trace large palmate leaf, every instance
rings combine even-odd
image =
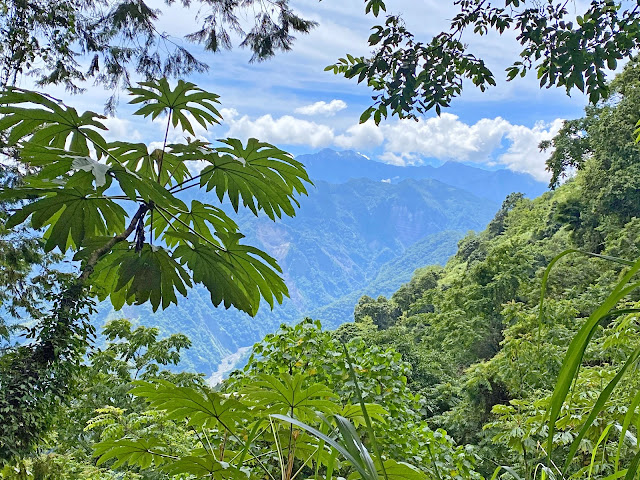
[[[183,130],[195,135],[193,127],[187,115],[188,114],[206,129],[210,125],[220,123],[221,116],[214,104],[219,104],[218,95],[204,91],[192,83],[179,80],[175,89],[172,90],[166,78],[138,83],[143,87],[131,88],[130,92],[134,97],[129,103],[134,104],[143,103],[144,105],[136,111],[135,115],[149,116],[153,119],[164,113],[169,113],[174,127],[180,126]]]
[[[267,413],[280,414],[289,414],[293,411],[295,417],[303,420],[317,418],[316,412],[331,413],[338,411],[339,407],[333,400],[339,397],[324,384],[316,383],[309,385],[305,385],[307,377],[301,374],[291,375],[283,373],[279,379],[271,375],[261,374],[248,386],[242,392],[248,400],[253,401],[262,408],[266,409]]]
[[[123,302],[141,304],[150,301],[154,312],[161,305],[163,309],[168,307],[171,303],[177,304],[176,291],[186,297],[188,287],[192,286],[189,274],[170,254],[166,249],[157,246],[145,245],[141,250],[133,248],[115,250],[108,254],[98,263],[91,281],[96,288],[99,298],[103,299],[110,294],[112,302],[116,308],[120,308]]]
[[[186,205],[158,183],[131,171],[122,166],[112,166],[110,170],[113,174],[114,178],[118,181],[120,187],[127,197],[133,201],[142,201],[148,204],[153,204],[162,207],[174,207],[186,210]]]
[[[159,379],[150,382],[140,381],[134,382],[135,387],[131,390],[132,394],[143,398],[154,408],[166,411],[167,418],[178,421],[186,421],[190,425],[200,428],[218,428],[233,429],[235,425],[251,417],[248,408],[237,400],[231,397],[226,397],[208,389],[185,386],[177,386],[167,381]]]
[[[168,230],[167,235],[172,235],[189,241],[190,245],[183,243],[176,248],[174,256],[191,270],[193,281],[202,284],[209,290],[213,304],[217,306],[223,303],[226,309],[233,306],[252,315],[257,313],[261,296],[273,307],[275,298],[280,304],[288,293],[285,283],[279,275],[281,270],[274,259],[257,248],[239,243],[243,235],[239,233],[228,235],[216,234],[223,244],[222,248],[209,243],[202,242],[200,238],[192,234],[172,233]]]
[[[339,415],[346,418],[356,426],[366,425],[364,411],[361,405],[359,404],[354,405],[349,403],[350,404],[345,405]],[[370,403],[366,403],[365,406],[367,413],[371,419],[381,423],[386,423],[386,417],[390,414],[381,405]]]
[[[159,149],[149,152],[147,145],[140,143],[118,142],[113,142],[108,145],[110,155],[107,159],[107,162],[112,164],[117,163],[121,164],[142,177],[150,179],[159,183],[163,186],[183,182],[189,174],[189,170],[181,159],[169,152],[164,152]]]
[[[113,441],[103,441],[96,444],[94,448],[94,456],[99,457],[96,462],[98,466],[109,460],[115,459],[115,463],[110,466],[114,469],[127,464],[131,466],[138,466],[144,469],[154,464],[159,466],[174,459],[169,455],[168,448],[156,438],[143,438],[135,440],[124,439]]]
[[[311,183],[303,166],[290,155],[270,144],[250,138],[244,148],[241,141],[236,139],[221,140],[226,146],[213,150],[202,149],[193,152],[188,156],[193,160],[203,160],[211,164],[201,172],[200,182],[208,191],[214,190],[221,202],[227,195],[233,207],[237,212],[241,198],[244,205],[257,215],[259,209],[263,211],[271,218],[281,217],[283,213],[289,216],[295,216],[295,206],[300,206],[294,194],[307,194],[304,182]]]
[[[190,209],[186,211],[175,208],[159,209],[159,215],[153,220],[153,228],[158,238],[168,230],[168,234],[162,237],[164,242],[171,247],[184,242],[184,238],[174,234],[194,232],[201,240],[220,246],[220,242],[214,234],[228,235],[237,232],[239,226],[220,208],[194,200],[192,200]]]
[[[38,229],[49,226],[44,235],[46,239],[45,250],[50,251],[57,247],[64,253],[70,248],[77,248],[86,238],[119,233],[124,229],[126,213],[122,207],[113,201],[105,198],[91,196],[78,188],[70,187],[47,193],[38,200],[26,205],[8,219],[6,226],[12,228],[24,222],[31,216],[31,223],[34,228]]]
[[[186,474],[195,476],[195,478],[203,479],[224,480],[231,479],[246,480],[248,477],[246,473],[235,467],[225,462],[220,461],[210,454],[203,454],[196,456],[187,456],[171,462],[163,467],[163,471],[173,476]]]
[[[99,120],[107,117],[88,111],[81,115],[73,108],[65,106],[60,102],[40,93],[11,87],[0,96],[0,112],[3,116],[0,120],[0,131],[9,131],[8,141],[10,145],[14,145],[26,137],[30,137],[28,141],[36,145],[58,148],[66,148],[71,152],[88,155],[91,147],[104,152],[106,148],[106,142],[96,129],[105,130],[107,129]],[[32,106],[21,108],[18,104],[27,104]]]
[[[106,143],[98,131],[106,128],[92,111],[82,114],[47,95],[16,89],[6,91],[0,98],[5,104],[1,109],[0,127],[6,129],[11,143],[16,145],[30,172],[21,187],[1,190],[0,197],[25,202],[7,225],[12,228],[31,219],[34,228],[46,228],[46,249],[74,249],[82,263],[79,283],[87,282],[101,299],[109,297],[116,309],[128,304],[150,302],[154,310],[177,302],[177,293],[184,295],[192,280],[208,288],[214,305],[233,306],[252,315],[256,314],[263,298],[273,309],[275,302],[281,303],[288,293],[276,261],[260,249],[239,243],[243,237],[236,224],[218,205],[227,196],[237,212],[241,200],[254,214],[263,209],[272,220],[283,214],[295,216],[296,194],[306,193],[305,184],[310,182],[302,165],[285,152],[251,138],[245,147],[238,139],[223,140],[219,150],[200,140],[189,140],[186,145],[167,145],[167,134],[171,125],[194,135],[193,120],[205,127],[219,122],[218,96],[200,89],[190,82],[179,81],[173,89],[165,78],[141,83],[131,90],[134,104],[141,105],[136,114],[155,118],[164,113],[168,115],[163,147],[152,151],[145,144],[126,142]],[[177,195],[184,190],[193,187],[215,191],[217,206],[202,200],[191,202],[189,208]],[[188,161],[203,161],[209,165],[201,175],[191,174],[187,166]],[[127,212],[137,212],[126,224]]]

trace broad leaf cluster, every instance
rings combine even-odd
[[[131,88],[132,104],[141,105],[134,115],[157,117],[167,116],[163,148],[151,151],[143,144],[106,141],[99,131],[106,129],[100,116],[91,112],[81,114],[44,94],[12,88],[3,94],[0,126],[9,132],[9,142],[21,152],[21,162],[37,171],[25,178],[23,187],[3,190],[3,198],[27,201],[6,223],[9,229],[29,221],[35,229],[44,229],[45,250],[74,251],[82,264],[82,280],[88,282],[101,300],[109,296],[116,309],[126,304],[151,302],[153,309],[166,308],[196,283],[208,288],[214,305],[233,306],[255,316],[262,297],[271,307],[288,293],[274,258],[256,248],[242,243],[243,236],[234,221],[218,206],[196,200],[186,203],[181,193],[194,187],[214,191],[221,204],[227,197],[236,213],[242,204],[257,216],[261,210],[271,218],[295,215],[296,194],[306,194],[305,184],[310,183],[303,166],[288,154],[272,145],[251,138],[246,145],[235,139],[224,139],[219,147],[199,140],[184,144],[167,144],[167,135],[172,125],[194,136],[194,120],[204,128],[219,123],[218,96],[204,91],[189,82],[179,81],[173,89],[165,78]],[[199,174],[192,174],[188,165],[205,164]]]

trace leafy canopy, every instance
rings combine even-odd
[[[564,87],[567,93],[574,89],[587,93],[591,102],[596,102],[607,93],[606,71],[615,69],[618,61],[629,57],[637,50],[640,40],[640,14],[635,1],[593,0],[578,12],[565,0],[550,0],[543,2],[528,0],[506,0],[498,2],[483,0],[453,0],[458,12],[451,20],[449,28],[424,41],[418,39],[409,31],[400,15],[391,14],[380,24],[373,26],[367,43],[373,52],[369,57],[348,55],[326,69],[367,84],[373,91],[373,104],[361,115],[361,123],[372,117],[377,124],[390,114],[405,118],[414,118],[432,109],[439,113],[461,94],[464,82],[468,81],[483,91],[496,84],[495,75],[482,58],[476,56],[462,38],[466,35],[484,36],[492,32],[502,35],[512,31],[522,49],[520,54],[506,70],[506,80],[512,80],[534,71],[542,87]],[[365,11],[378,17],[386,8],[384,0],[365,0]]]
[[[219,146],[197,140],[182,144],[167,144],[170,126],[194,135],[193,121],[206,128],[219,123],[218,96],[203,90],[189,82],[179,81],[173,89],[165,78],[156,81],[143,82],[130,90],[132,104],[141,105],[134,115],[155,118],[166,115],[166,131],[162,148],[150,151],[146,145],[126,142],[107,142],[99,131],[106,130],[102,116],[91,112],[81,113],[46,95],[16,88],[9,89],[0,96],[0,129],[9,131],[8,142],[20,152],[20,161],[37,171],[25,178],[22,187],[2,189],[2,198],[27,202],[7,220],[6,228],[14,228],[30,220],[33,228],[44,229],[45,251],[75,251],[75,259],[83,262],[81,279],[101,300],[109,297],[116,309],[126,304],[150,302],[154,310],[177,302],[177,294],[185,296],[189,287],[200,283],[208,290],[214,305],[233,306],[252,315],[256,314],[262,297],[271,307],[288,293],[276,261],[263,251],[241,242],[243,237],[235,223],[219,206],[195,200],[185,202],[183,192],[193,187],[215,192],[218,204],[227,197],[236,213],[242,204],[256,215],[261,211],[271,218],[295,215],[296,195],[305,193],[310,181],[302,165],[285,152],[272,145],[251,138],[245,145],[238,139],[222,139]],[[205,163],[204,169],[198,174],[190,173],[189,162]]]
[[[82,82],[92,80],[108,89],[129,88],[133,70],[148,80],[165,76],[178,77],[207,70],[209,66],[191,53],[181,41],[160,30],[159,23],[163,11],[141,0],[119,0],[111,2],[87,2],[79,0],[3,0],[0,4],[0,86],[14,85],[21,74],[34,75],[39,85],[61,84],[73,92],[82,92]],[[195,3],[194,31],[185,36],[186,41],[202,45],[209,53],[231,48],[236,39],[240,47],[249,49],[252,54],[251,61],[260,61],[270,58],[277,52],[291,49],[296,33],[308,33],[317,23],[305,19],[292,10],[288,0],[267,3],[254,0],[204,0],[197,2],[168,0],[167,7],[176,4],[185,11]],[[108,100],[107,109],[114,109],[117,93]]]

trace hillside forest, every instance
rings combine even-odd
[[[207,309],[233,309],[262,323],[260,311],[296,300],[289,267],[312,270],[323,267],[280,255],[258,230],[286,232],[297,219],[311,232],[316,207],[354,189],[354,212],[376,206],[382,182],[359,179],[337,187],[313,178],[313,158],[297,157],[258,139],[223,138],[211,143],[194,138],[194,129],[222,122],[220,97],[190,82],[157,75],[146,56],[157,33],[149,22],[145,47],[128,54],[106,44],[122,33],[116,27],[146,14],[141,5],[116,17],[105,31],[88,26],[86,6],[62,2],[59,11],[30,13],[56,30],[41,34],[60,49],[42,52],[36,41],[21,58],[0,48],[5,69],[0,104],[0,136],[3,159],[0,199],[0,480],[353,480],[636,479],[640,473],[640,382],[638,377],[640,298],[640,60],[632,57],[611,81],[600,77],[604,55],[592,67],[568,58],[580,75],[549,78],[556,56],[541,66],[542,83],[586,90],[592,97],[581,118],[566,121],[556,136],[542,144],[551,178],[548,191],[532,199],[515,190],[496,202],[431,178],[399,181],[391,186],[394,202],[408,191],[421,202],[411,214],[440,222],[421,222],[421,241],[367,271],[373,250],[390,251],[403,241],[401,235],[378,243],[346,234],[367,232],[367,219],[335,227],[351,251],[366,250],[352,277],[335,275],[335,282],[349,283],[349,296],[331,295],[331,283],[312,283],[321,301],[298,299],[304,306],[328,305],[305,319],[295,318],[304,308],[288,310],[277,332],[264,324],[245,364],[215,385],[191,358],[206,357],[207,346],[188,358],[196,332],[162,331],[163,322],[179,325],[180,307],[194,291]],[[129,61],[150,69],[147,80],[125,86],[137,121],[161,121],[184,133],[184,142],[159,141],[153,150],[143,143],[105,140],[105,117],[92,111],[82,112],[49,95],[17,87],[10,81],[13,63],[42,55],[51,71],[49,79],[85,80],[72,65],[74,41],[104,56],[95,59],[97,79],[119,88]],[[463,75],[480,87],[492,82],[492,73],[460,47],[445,66],[424,65],[447,86],[434,97],[420,86],[405,94],[393,80],[377,81],[382,63],[349,56],[333,68],[348,79],[360,75],[381,98],[362,116],[380,122],[389,115],[412,116],[435,107],[439,112],[459,92],[455,79]],[[307,32],[314,24],[295,15],[282,0],[280,23],[250,31],[244,41],[259,60],[291,47],[290,31]],[[603,15],[579,17],[597,33],[607,29],[607,58],[630,57],[638,21],[624,31],[611,3],[594,1],[591,7]],[[483,10],[484,2],[455,2],[462,10],[460,24],[506,29],[513,25],[505,11]],[[410,37],[396,16],[390,16],[371,44]],[[201,67],[187,52],[177,49],[171,59],[181,76]],[[214,25],[195,39],[217,52],[226,38]],[[141,324],[116,313],[141,307],[149,318]],[[517,17],[528,45],[538,41],[523,17]],[[556,26],[561,46],[572,43],[571,28]],[[364,2],[376,16],[385,9],[384,1]],[[308,242],[318,251],[325,238],[308,234]],[[459,232],[482,223],[483,214],[490,221],[482,231]],[[406,282],[407,268],[417,259],[423,263]],[[327,224],[338,216],[336,206],[322,217]],[[423,47],[411,41],[403,56]],[[447,48],[456,49],[454,35],[444,39]],[[105,72],[98,75],[98,59],[107,61]],[[516,10],[523,2],[511,0],[505,4]],[[588,84],[577,85],[585,70]],[[551,19],[563,16],[550,7]],[[189,161],[202,166],[194,174]]]

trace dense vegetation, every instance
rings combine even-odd
[[[634,478],[638,447],[638,381],[633,373],[621,377],[638,357],[636,294],[631,289],[616,313],[602,318],[584,354],[584,361],[559,416],[548,452],[548,411],[555,383],[571,339],[600,306],[640,252],[640,203],[633,201],[640,149],[635,143],[633,126],[640,113],[640,67],[633,62],[611,85],[614,96],[588,111],[584,119],[568,123],[554,140],[555,151],[548,163],[558,179],[570,167],[578,173],[552,191],[530,201],[519,194],[510,194],[484,232],[463,237],[456,253],[445,266],[424,267],[389,298],[362,297],[355,306],[354,320],[331,332],[309,319],[293,327],[285,326],[256,345],[246,367],[213,390],[199,376],[160,370],[163,365],[175,364],[189,340],[180,334],[160,339],[156,328],[132,327],[127,320],[112,321],[104,328],[105,348],[93,350],[82,369],[73,399],[68,402],[35,452],[4,468],[3,478],[200,478],[416,478],[489,478],[493,474],[516,478]],[[599,405],[607,383],[618,376],[624,379]],[[545,272],[549,273],[541,311],[540,296]],[[581,124],[581,135],[575,135],[574,124]]]
[[[404,117],[448,105],[467,77],[482,89],[494,83],[493,74],[456,39],[468,27],[477,32],[518,30],[523,60],[509,69],[509,79],[536,68],[542,84],[587,90],[593,103],[582,119],[566,122],[558,136],[540,147],[550,149],[551,191],[531,201],[519,193],[509,194],[484,232],[466,235],[446,266],[426,266],[388,298],[361,296],[351,321],[330,332],[311,319],[281,329],[255,346],[245,368],[213,388],[200,375],[175,371],[181,355],[192,343],[184,334],[162,336],[156,327],[136,327],[123,318],[107,323],[96,343],[91,319],[97,297],[114,305],[147,304],[155,311],[176,302],[193,284],[201,284],[214,306],[233,307],[255,316],[262,300],[272,306],[289,294],[275,257],[241,241],[240,227],[219,207],[223,203],[274,219],[293,215],[310,181],[303,166],[284,151],[255,139],[167,144],[152,152],[147,145],[105,141],[101,115],[79,112],[46,95],[16,88],[5,89],[0,97],[2,165],[0,272],[4,317],[28,319],[21,327],[0,319],[0,479],[305,479],[394,480],[508,478],[636,479],[640,467],[640,396],[637,379],[640,251],[640,152],[633,126],[640,116],[640,67],[636,59],[608,86],[602,73],[637,48],[638,8],[627,10],[608,0],[593,0],[574,28],[563,2],[549,1],[546,9],[528,8],[522,0],[505,0],[505,8],[492,8],[487,1],[456,1],[462,12],[431,45],[416,44],[398,16],[391,16],[368,40],[382,47],[371,60],[348,57],[333,69],[381,92],[363,116],[379,122],[390,112]],[[128,65],[151,77],[199,69],[197,61],[182,50],[166,59],[147,56],[163,38],[154,28],[155,13],[141,3],[122,3],[106,15],[90,3],[7,2],[3,5],[0,85],[9,86],[36,61],[44,61],[44,82],[73,84],[99,72],[100,53],[107,68],[97,79],[108,86],[128,83]],[[218,123],[217,96],[181,80],[174,89],[165,78],[152,78],[129,90],[141,116],[164,117],[167,133],[172,126],[194,135],[193,121],[205,127]],[[280,19],[258,11],[258,29],[242,35],[258,60],[291,47],[290,31],[307,32],[314,24],[294,15],[285,0],[275,3]],[[215,51],[229,44],[225,27],[237,25],[236,11],[254,1],[220,3],[208,26],[193,38]],[[72,46],[97,55],[87,76],[79,72]],[[72,275],[55,269],[61,255],[73,251],[80,271]],[[190,188],[214,191],[205,203],[194,199],[187,205],[180,194]],[[144,41],[143,50],[122,50],[117,40]],[[386,7],[381,0],[366,0],[366,9],[376,16]],[[204,161],[207,167],[195,174],[186,167],[190,161]],[[22,329],[22,343],[11,336]]]
[[[459,441],[477,445],[484,460],[482,471],[487,474],[498,464],[516,466],[523,477],[532,477],[537,464],[545,457],[546,415],[556,378],[571,339],[593,311],[600,306],[628,267],[603,256],[634,260],[638,258],[640,203],[637,198],[640,151],[634,141],[633,126],[640,113],[640,69],[634,62],[611,85],[612,95],[606,102],[587,109],[585,118],[568,122],[553,142],[555,149],[548,162],[555,181],[573,166],[579,173],[557,189],[532,201],[512,194],[484,232],[461,239],[456,255],[442,268],[432,267],[417,271],[413,279],[388,298],[361,297],[355,310],[355,323],[341,327],[350,336],[361,336],[370,344],[395,348],[412,366],[407,385],[422,396],[431,427],[443,427]],[[622,311],[603,320],[586,351],[582,367],[558,421],[553,457],[560,466],[581,426],[594,408],[598,395],[637,348],[636,314]],[[619,461],[624,465],[637,450],[635,436],[631,444],[622,441],[618,451],[619,428],[623,423],[639,385],[633,373],[621,383],[579,443],[578,454],[568,470],[579,479],[591,475],[598,479],[614,473]],[[554,257],[569,248],[603,255],[590,257],[577,251],[562,258],[551,269],[542,313],[539,309],[542,276]],[[630,309],[636,306],[637,294],[630,294],[618,308]]]

